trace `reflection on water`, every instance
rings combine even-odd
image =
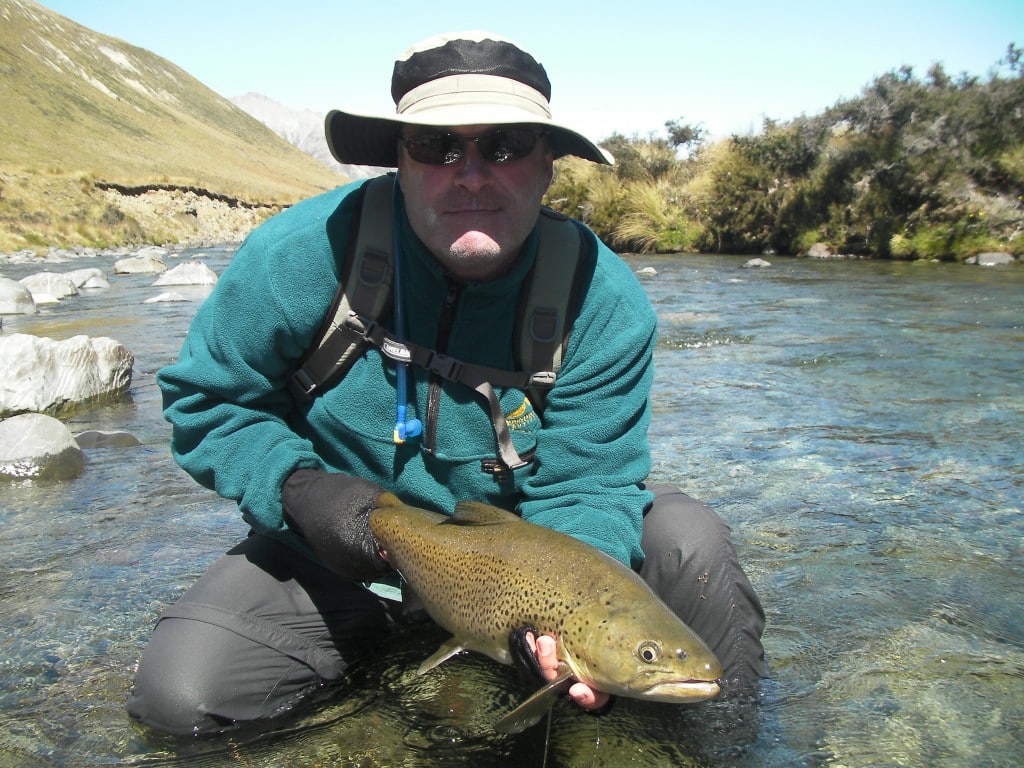
[[[351,766],[542,765],[558,766],[1019,765],[1024,757],[1024,669],[1022,467],[1020,439],[1024,426],[1024,270],[861,262],[841,263],[778,259],[770,270],[741,270],[738,257],[636,259],[634,267],[655,266],[660,275],[643,279],[661,322],[651,434],[656,476],[710,501],[733,527],[737,545],[770,615],[765,640],[773,669],[755,710],[713,703],[680,708],[623,701],[602,721],[558,707],[547,743],[543,725],[517,737],[496,736],[489,726],[528,694],[508,668],[465,656],[421,677],[413,671],[443,638],[429,632],[392,639],[379,657],[354,666],[342,690],[324,691],[324,703],[262,731],[181,743],[157,738],[130,725],[123,708],[136,660],[157,614],[245,532],[232,505],[195,486],[170,460],[154,372],[175,357],[182,335],[206,290],[190,288],[189,303],[145,305],[153,278],[112,276],[112,258],[79,259],[65,268],[100,265],[113,284],[26,317],[4,317],[4,330],[66,338],[77,333],[114,336],[136,354],[134,385],[124,400],[74,417],[71,429],[126,429],[142,440],[139,448],[90,450],[84,475],[65,484],[17,482],[0,487],[0,544],[6,560],[0,586],[0,766],[146,765]],[[231,255],[230,248],[182,254],[202,259],[220,273]],[[24,265],[0,265],[3,275],[17,279],[34,270]]]

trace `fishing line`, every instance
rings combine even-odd
[[[548,709],[546,720],[546,729],[544,743],[544,748],[542,764],[542,768],[547,768],[547,761],[549,752],[549,748],[552,725],[553,711],[553,706]]]

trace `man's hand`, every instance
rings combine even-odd
[[[530,632],[526,637],[531,648],[535,653],[545,678],[550,681],[558,676],[559,661],[557,657],[557,645],[554,637],[547,635],[536,637]],[[607,706],[611,698],[609,694],[595,690],[581,682],[576,682],[570,688],[568,693],[575,703],[587,710],[597,710]]]
[[[390,568],[369,527],[369,515],[374,508],[402,504],[399,500],[376,483],[340,473],[329,473],[313,469],[299,469],[287,477],[282,490],[282,506],[286,523],[301,535],[314,553],[325,566],[341,577],[359,581],[374,580]]]

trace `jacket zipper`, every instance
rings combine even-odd
[[[433,455],[436,451],[436,437],[443,379],[437,374],[431,374],[429,381],[425,428],[424,450]],[[446,354],[462,288],[460,284],[454,283],[449,281],[447,293],[445,297],[434,350]]]

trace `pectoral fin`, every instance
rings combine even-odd
[[[453,637],[441,645],[439,649],[425,660],[421,664],[416,673],[422,675],[454,656],[467,649],[459,642],[457,638]]]
[[[565,672],[529,697],[524,702],[498,721],[495,725],[495,730],[500,733],[517,734],[539,722],[547,713],[559,696],[567,692],[573,682],[570,673]]]

